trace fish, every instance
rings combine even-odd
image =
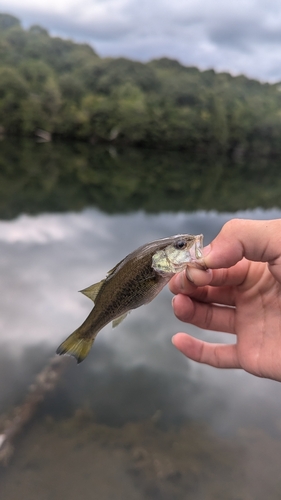
[[[203,249],[203,235],[181,234],[156,240],[141,246],[121,260],[114,268],[109,271],[104,279],[80,291],[93,301],[95,305],[86,319],[79,328],[74,331],[58,348],[56,353],[60,355],[67,354],[73,356],[79,364],[86,358],[99,331],[111,322],[113,327],[118,326],[130,311],[150,302],[154,299],[175,274],[183,270],[189,265],[204,268],[202,249]]]

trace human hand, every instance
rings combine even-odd
[[[189,280],[185,272],[175,275],[170,282],[170,290],[176,295],[173,300],[174,313],[181,320],[208,330],[220,331],[236,335],[236,344],[214,344],[197,339],[185,333],[178,333],[173,338],[173,344],[190,359],[219,368],[241,368],[252,374],[281,381],[281,220],[259,221],[234,219],[225,224],[218,235],[209,246],[204,249],[204,259],[208,272],[189,267],[187,271]]]

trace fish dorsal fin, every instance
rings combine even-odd
[[[111,276],[117,269],[122,264],[125,259],[125,258],[123,259],[116,265],[110,270],[107,272],[106,277],[107,278]]]
[[[82,293],[89,298],[95,303],[96,298],[105,280],[103,280],[90,286],[80,291]]]
[[[126,313],[120,316],[114,320],[112,322],[112,326],[113,328],[119,325],[126,317],[129,313],[129,312]]]

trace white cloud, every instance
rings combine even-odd
[[[78,232],[82,233],[89,232],[100,239],[107,241],[111,241],[111,236],[105,225],[94,224],[91,212],[84,211],[84,218],[75,213],[70,213],[60,216],[52,214],[43,214],[39,216],[32,216],[22,215],[11,221],[0,221],[0,242],[4,242],[10,244],[24,243],[29,244],[48,244],[53,242],[57,242],[70,240],[76,237]]]
[[[143,61],[164,56],[179,59],[184,64],[229,71],[234,74],[242,73],[265,80],[281,80],[280,50],[281,38],[281,4],[276,0],[237,0],[231,3],[224,0],[214,0],[207,2],[203,0],[175,0],[171,2],[167,0],[99,0],[52,0],[37,3],[33,0],[27,0],[24,4],[18,0],[2,0],[1,10],[18,16],[25,26],[39,24],[48,29],[51,34],[56,34],[92,44],[100,55],[125,56]]]

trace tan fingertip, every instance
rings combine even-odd
[[[190,269],[187,265],[186,270],[186,276],[189,281],[193,284],[194,282],[194,280],[190,271]]]
[[[175,335],[173,335],[171,339],[172,344],[174,345],[174,339]]]
[[[212,270],[208,269],[204,270],[198,268],[190,267],[186,269],[186,276],[189,281],[197,286],[203,286],[207,285],[211,282],[212,278],[213,275]]]
[[[186,334],[181,333],[177,333],[173,335],[171,339],[173,345],[178,348],[177,344],[177,340],[181,339],[181,338],[186,336]]]

